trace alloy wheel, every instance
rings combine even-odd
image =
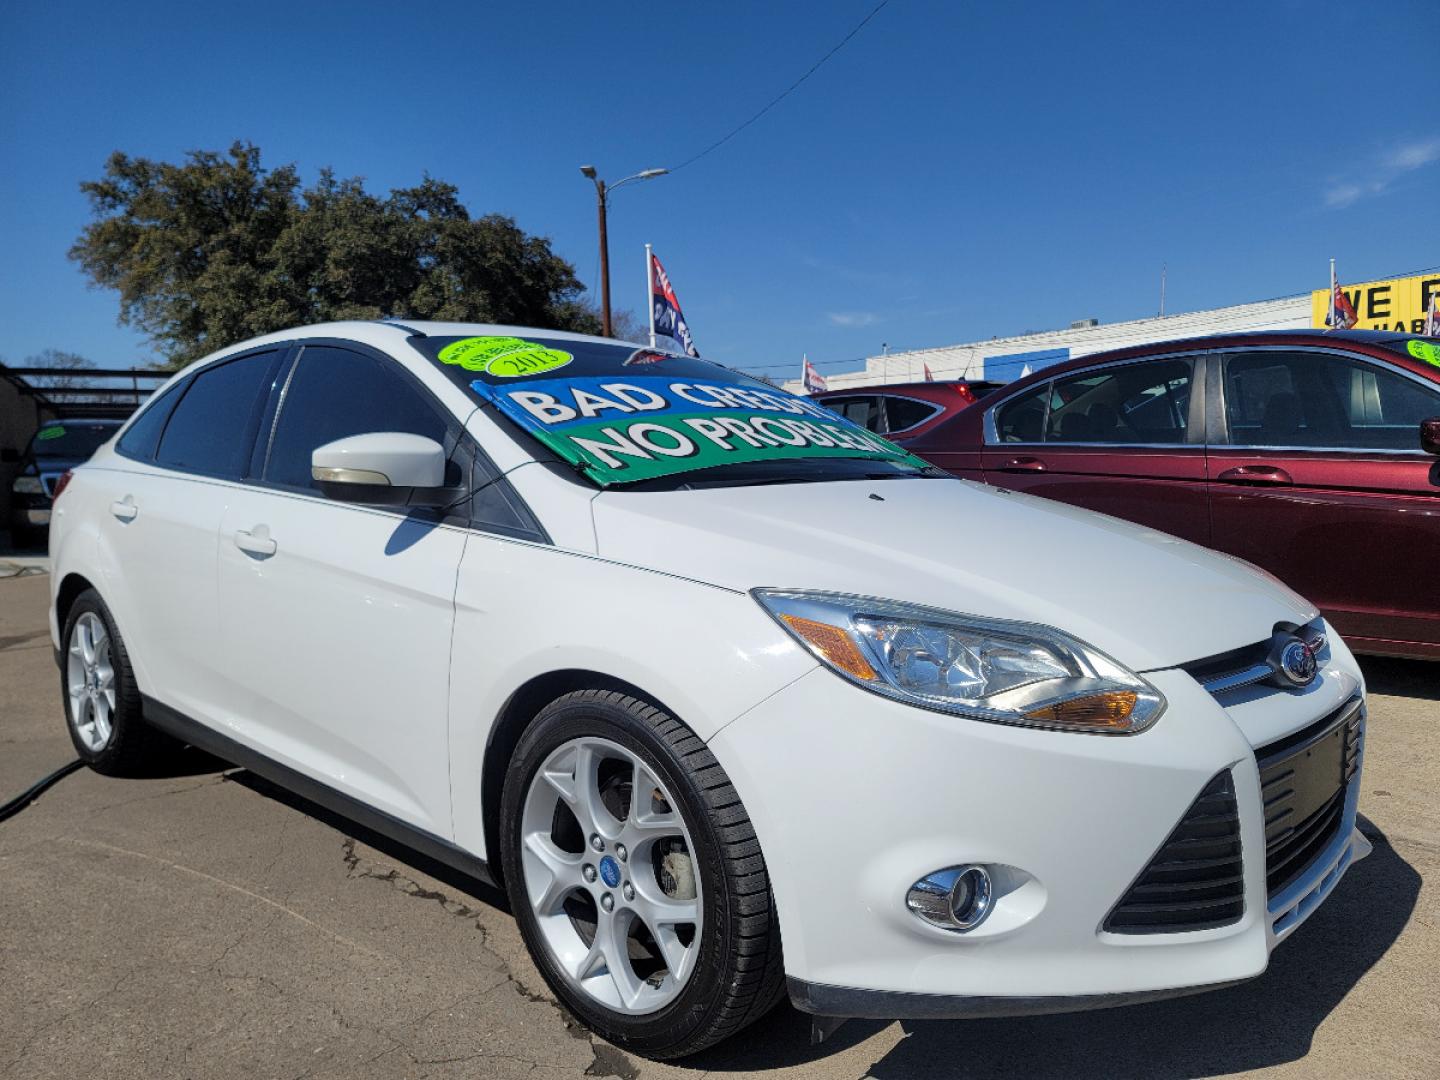
[[[76,621],[72,628],[68,651],[66,671],[70,722],[84,745],[93,752],[104,751],[112,736],[114,714],[117,702],[115,669],[112,661],[110,636],[102,620],[93,612],[85,612]]]
[[[682,993],[696,964],[702,938],[703,906],[692,840],[675,801],[655,773],[636,753],[610,740],[586,737],[569,740],[551,752],[530,782],[522,811],[520,855],[525,891],[549,954],[567,982],[610,1010],[631,1015],[650,1014],[668,1005]]]

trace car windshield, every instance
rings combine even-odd
[[[588,481],[603,488],[644,484],[647,489],[808,482],[887,476],[929,476],[936,471],[915,456],[814,402],[732,369],[703,360],[616,342],[562,339],[539,334],[520,337],[492,335],[411,338],[411,343],[462,389],[577,470]]]
[[[47,424],[36,432],[31,444],[31,454],[38,460],[48,459],[87,460],[93,452],[113,435],[119,425],[112,423],[83,423],[68,422]]]
[[[1434,366],[1440,374],[1440,340],[1410,337],[1400,337],[1395,339],[1379,342],[1383,346],[1396,352],[1405,354]]]

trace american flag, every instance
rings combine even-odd
[[[1326,325],[1332,329],[1341,330],[1348,329],[1356,324],[1358,317],[1353,305],[1339,284],[1335,274],[1334,265],[1332,259],[1331,274],[1331,296],[1329,312],[1326,318]]]
[[[807,394],[812,394],[825,391],[827,387],[826,380],[809,360],[807,355],[802,360],[802,380],[804,388]]]

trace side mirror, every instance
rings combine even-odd
[[[312,475],[325,496],[336,501],[378,506],[437,506],[453,502],[460,492],[444,487],[446,458],[442,446],[431,439],[409,433],[375,432],[343,438],[321,446],[312,451]]]
[[[1420,422],[1420,443],[1421,449],[1428,453],[1440,455],[1440,417],[1433,417]]]
[[[19,452],[13,448],[7,447],[0,450],[0,464],[12,464],[18,462],[20,458]]]

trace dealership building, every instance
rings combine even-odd
[[[1072,324],[1069,328],[932,348],[888,353],[867,358],[862,370],[825,374],[829,390],[924,379],[928,373],[935,380],[966,379],[1007,382],[1054,363],[1104,351],[1175,339],[1227,333],[1324,328],[1329,306],[1328,289],[1309,293],[1201,311],[1104,324],[1090,318]],[[1426,307],[1440,292],[1440,272],[1342,286],[1357,314],[1356,328],[1422,332]],[[804,392],[799,379],[784,383],[786,390]]]

